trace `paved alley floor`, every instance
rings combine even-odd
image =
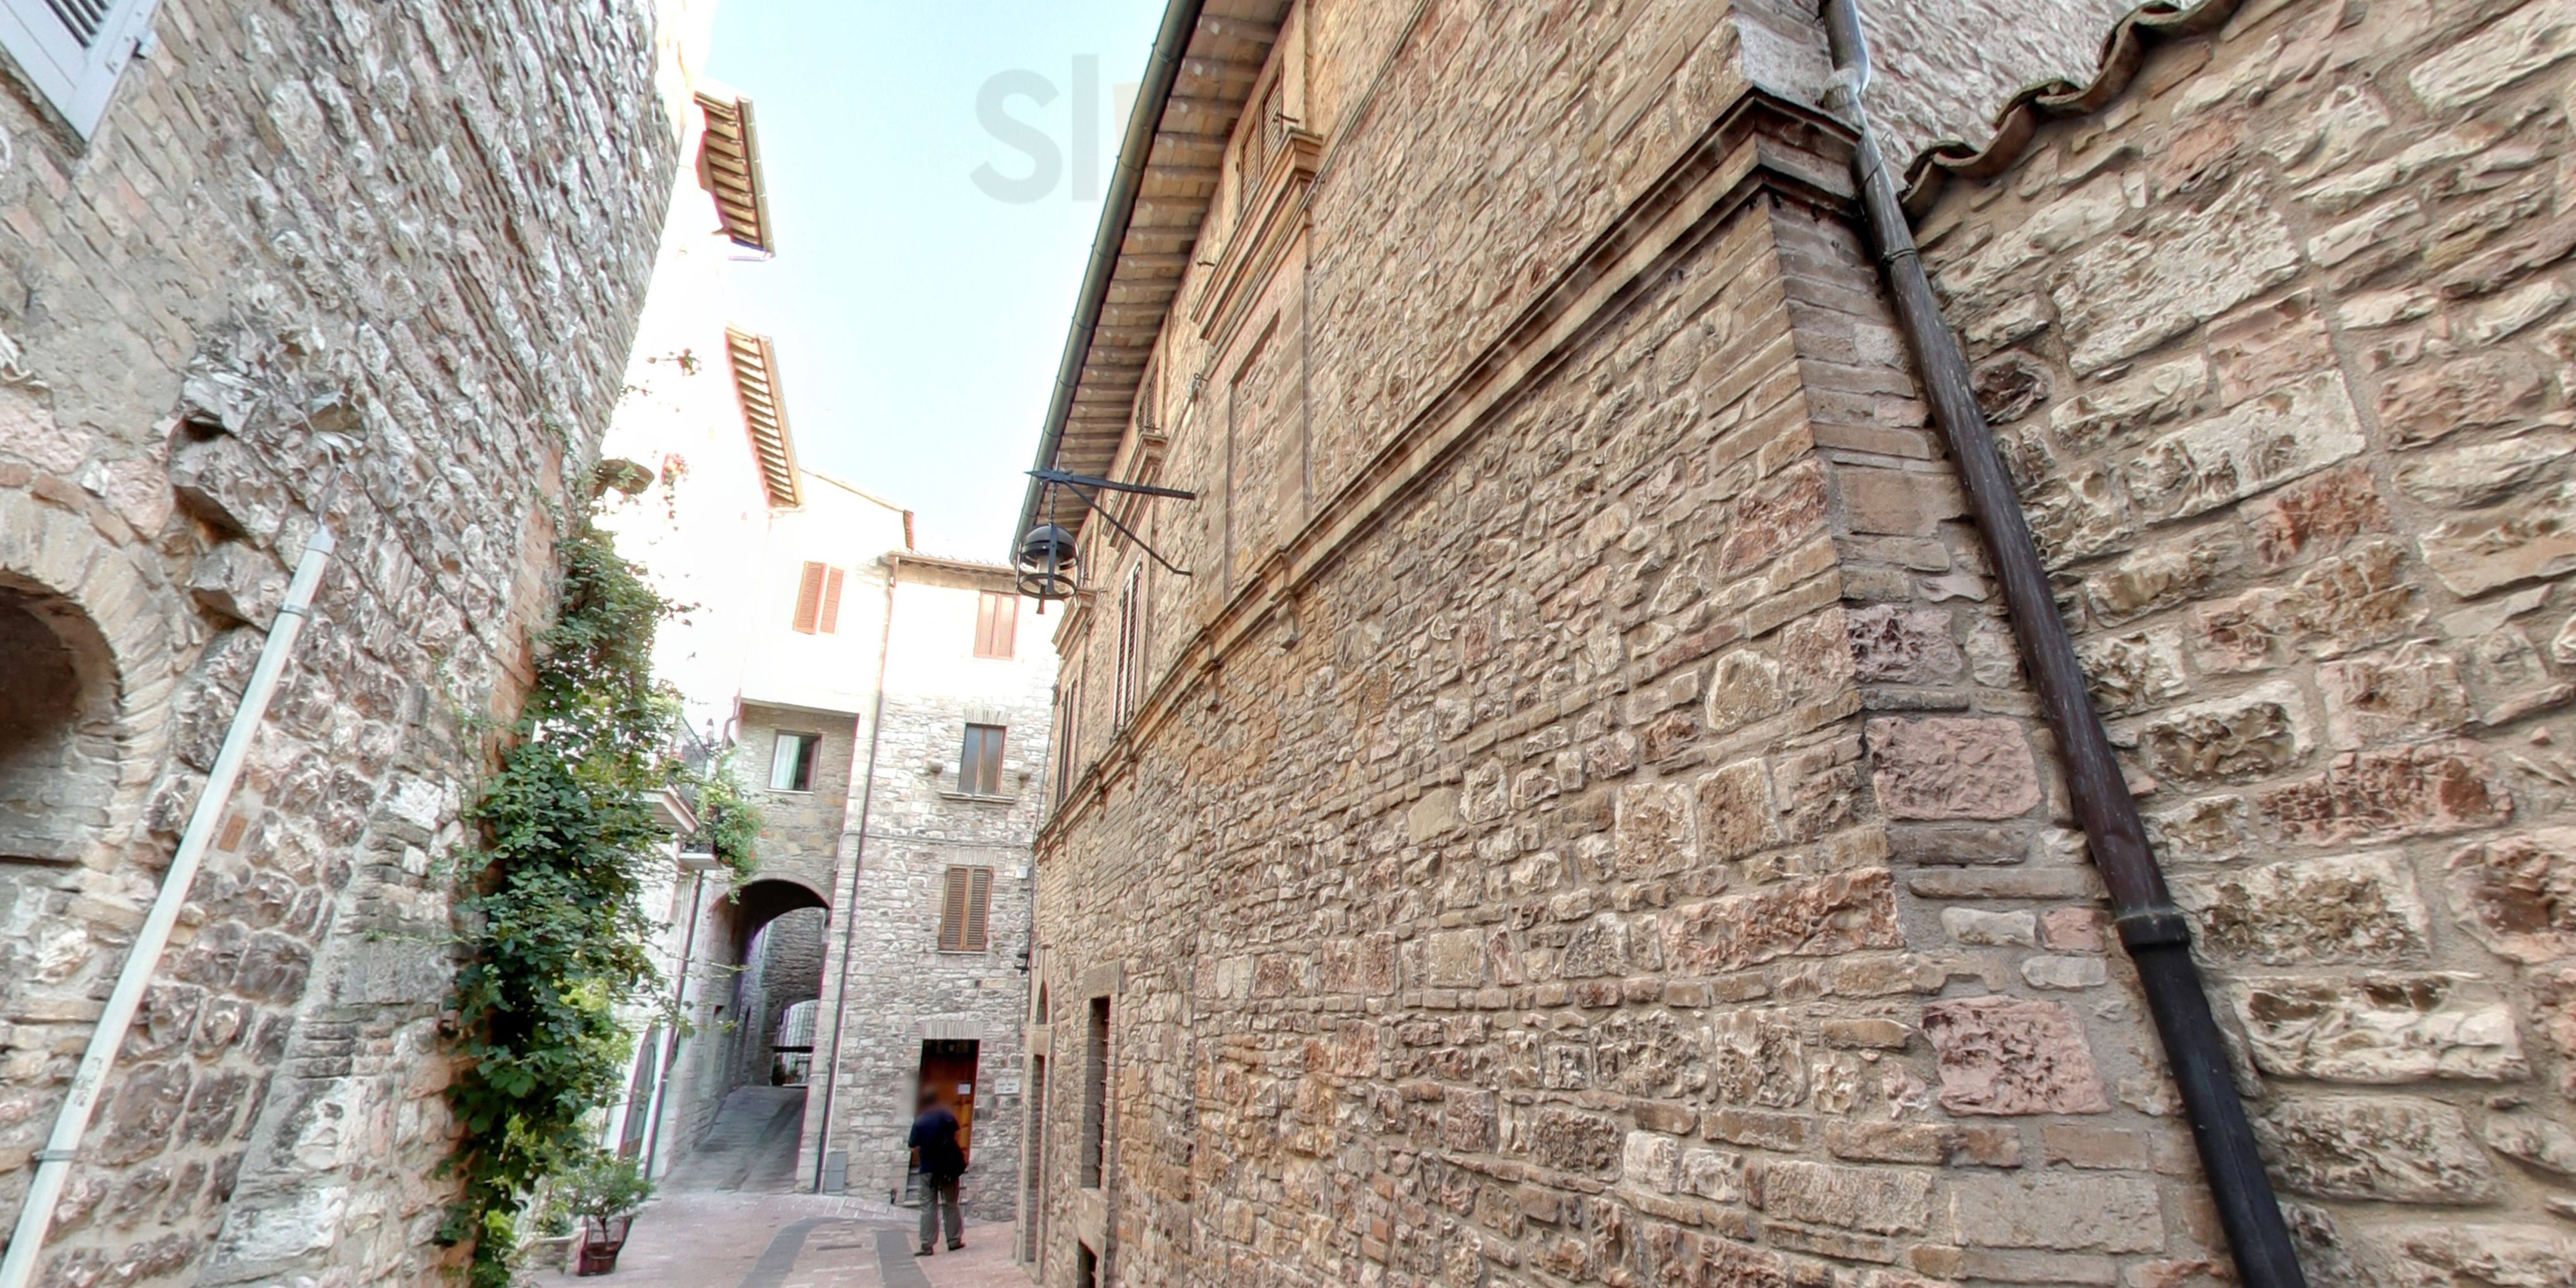
[[[554,1268],[532,1276],[544,1288],[597,1285],[601,1288],[1029,1288],[1028,1275],[1009,1260],[1015,1226],[1009,1223],[969,1224],[965,1250],[916,1259],[912,1254],[915,1213],[863,1200],[794,1194],[719,1192],[673,1193],[650,1203],[636,1221],[614,1274],[579,1280]]]
[[[658,1187],[664,1192],[746,1191],[784,1194],[800,1190],[794,1171],[806,1091],[803,1087],[743,1086],[727,1095],[704,1139],[679,1160]]]

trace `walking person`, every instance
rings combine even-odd
[[[936,1094],[925,1089],[918,1100],[919,1111],[910,1133],[909,1144],[916,1152],[916,1164],[924,1177],[924,1189],[916,1256],[931,1256],[943,1211],[947,1230],[947,1248],[952,1251],[963,1248],[963,1222],[958,1200],[959,1179],[967,1166],[958,1138],[960,1121],[938,1101]]]

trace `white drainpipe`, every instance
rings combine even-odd
[[[0,1267],[0,1288],[27,1288],[34,1280],[38,1255],[109,1072],[167,946],[215,828],[230,801],[249,747],[284,671],[335,543],[327,530],[317,530],[308,541],[225,738],[147,918],[126,959],[55,1122],[46,1147],[33,1155],[38,1165]]]

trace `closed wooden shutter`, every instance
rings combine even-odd
[[[148,31],[152,8],[151,0],[0,0],[0,48],[6,48],[24,79],[49,100],[74,130],[85,138],[92,134],[103,116],[118,79]]]
[[[968,868],[950,866],[947,870],[942,906],[938,945],[939,951],[963,951],[966,926],[970,880]]]
[[[969,868],[970,876],[967,915],[963,938],[963,947],[969,951],[984,951],[987,947],[987,932],[991,882],[994,870],[984,867]]]
[[[987,591],[979,593],[978,611],[975,641],[975,657],[1006,659],[1014,656],[1017,607],[1017,596]]]
[[[826,565],[806,561],[803,568],[792,626],[795,631],[808,634],[815,633],[826,579]]]
[[[825,575],[817,628],[822,634],[833,634],[837,632],[837,620],[842,594],[845,570],[838,568],[830,568]]]

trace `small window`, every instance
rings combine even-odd
[[[1018,610],[1018,596],[1009,593],[984,591],[979,594],[974,653],[977,658],[1007,659],[1014,656],[1016,619]]]
[[[993,868],[953,866],[946,870],[938,943],[939,952],[982,952],[988,949],[988,918]]]
[[[809,792],[813,790],[814,768],[818,756],[820,737],[815,733],[783,733],[776,734],[769,786],[776,791]]]
[[[1080,1185],[1086,1189],[1101,1189],[1104,1165],[1110,1030],[1110,997],[1102,996],[1090,1000],[1085,1046],[1080,1165]]]
[[[119,76],[148,32],[152,0],[0,0],[0,43],[30,85],[39,91],[84,139],[92,134],[103,116]]]
[[[837,634],[837,617],[843,590],[845,570],[814,562],[806,562],[803,569],[792,627],[798,633],[817,634]]]
[[[1113,725],[1123,726],[1134,711],[1141,697],[1142,655],[1144,644],[1144,599],[1141,563],[1129,568],[1121,590],[1118,605]]]
[[[968,795],[997,796],[1006,794],[1002,781],[1006,727],[994,725],[968,724],[965,728],[959,771],[959,791]]]
[[[1065,684],[1058,704],[1056,768],[1053,799],[1060,804],[1070,789],[1077,745],[1080,690],[1080,679],[1079,675]]]

